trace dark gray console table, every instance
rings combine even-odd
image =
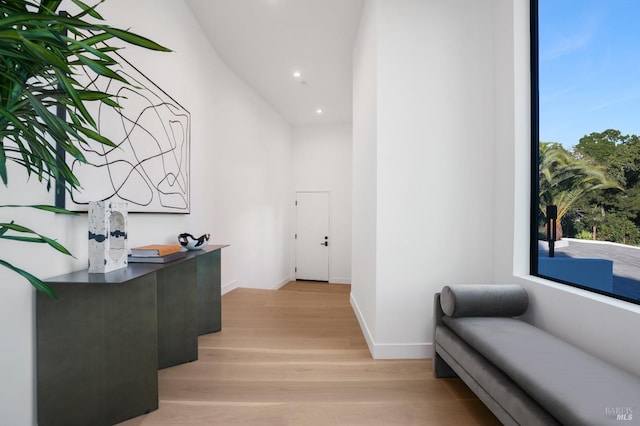
[[[158,408],[158,387],[157,370],[197,359],[197,336],[221,330],[220,288],[220,265],[222,245],[188,253],[185,258],[166,264],[131,264],[127,268],[104,274],[89,274],[85,269],[45,280],[61,298],[54,300],[37,292],[36,308],[38,425],[42,426],[57,425],[111,425]]]

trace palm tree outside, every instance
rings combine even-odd
[[[561,239],[563,234],[561,220],[579,201],[591,192],[613,188],[623,190],[616,180],[608,178],[603,167],[591,163],[583,159],[576,158],[559,143],[539,142],[539,217],[547,224],[547,206],[557,206],[556,229],[556,239]]]

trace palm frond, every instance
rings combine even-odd
[[[603,168],[574,157],[559,144],[547,143],[540,143],[539,166],[539,210],[542,216],[546,216],[546,205],[556,205],[558,209],[557,219],[560,220],[573,206],[579,200],[589,192],[612,188],[622,190],[621,185],[614,179],[608,178]]]
[[[117,72],[118,58],[114,55],[120,48],[108,45],[111,40],[119,40],[125,44],[165,52],[169,49],[147,38],[129,31],[106,25],[97,8],[104,0],[89,5],[80,0],[71,0],[80,10],[74,15],[58,13],[62,0],[3,0],[0,4],[0,180],[7,186],[9,181],[8,163],[12,162],[24,168],[29,176],[34,176],[50,190],[54,182],[68,192],[81,184],[64,157],[83,164],[87,161],[79,146],[94,142],[112,148],[116,146],[110,139],[101,134],[88,106],[91,102],[98,102],[110,108],[120,108],[116,94],[87,88],[77,80],[87,69],[109,81],[117,81],[133,90],[137,89]],[[60,243],[25,227],[10,222],[0,224],[0,240],[45,244],[66,255],[71,255]],[[39,290],[49,295],[56,296],[42,281],[27,272],[0,259],[0,264],[20,274]],[[67,213],[50,206],[33,205],[28,207],[55,213]],[[19,207],[13,204],[1,207]]]

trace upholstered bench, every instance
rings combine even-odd
[[[621,420],[626,424],[640,424],[640,379],[593,356],[544,331],[516,318],[526,312],[529,299],[523,287],[515,285],[460,285],[444,287],[435,297],[434,372],[437,377],[459,376],[503,423],[509,425],[604,425]]]

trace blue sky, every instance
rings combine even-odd
[[[581,137],[592,132],[601,132],[609,128],[620,130],[624,134],[640,134],[640,0],[539,0],[540,114],[540,141],[559,142],[568,148],[576,145]]]

